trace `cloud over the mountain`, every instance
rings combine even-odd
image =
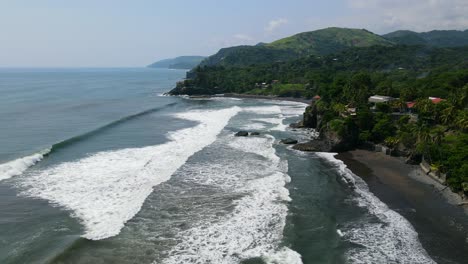
[[[288,23],[288,20],[284,18],[280,18],[278,19],[277,19],[269,21],[269,22],[265,29],[267,31],[265,32],[271,33],[275,31],[279,27]]]

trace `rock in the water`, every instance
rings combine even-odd
[[[253,136],[257,136],[261,134],[258,132],[251,132],[250,135]]]
[[[240,137],[247,137],[248,136],[248,132],[246,131],[240,131],[236,133],[235,136]]]
[[[304,128],[304,126],[303,121],[300,121],[296,123],[292,123],[288,126],[291,128]]]
[[[290,138],[285,138],[287,139],[282,139],[280,142],[283,144],[297,144],[298,142],[297,140]]]
[[[317,147],[309,142],[308,143],[304,143],[296,144],[297,145],[293,146],[293,149],[308,152],[314,152],[318,150]]]

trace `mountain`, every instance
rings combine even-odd
[[[170,59],[166,59],[158,61],[152,64],[147,66],[147,67],[152,68],[158,68],[179,69],[191,69],[197,66],[206,57],[200,56],[182,56]]]
[[[468,30],[463,31],[453,30],[436,30],[425,32],[420,33],[407,30],[400,30],[383,35],[383,37],[389,40],[398,44],[411,45],[427,45],[437,47],[455,47],[464,46],[468,45]]]
[[[307,56],[293,61],[237,67],[221,67],[217,66],[197,67],[190,72],[190,78],[179,83],[170,93],[174,95],[183,94],[193,95],[198,94],[246,93],[259,93],[263,95],[310,96],[317,94],[324,95],[337,86],[344,86],[349,82],[339,78],[348,77],[360,72],[372,73],[372,80],[376,82],[375,87],[381,89],[376,93],[387,93],[396,96],[392,91],[406,88],[411,89],[408,94],[415,93],[418,89],[421,96],[434,96],[446,98],[451,89],[450,85],[463,87],[468,81],[468,46],[448,48],[441,48],[424,45],[405,45],[383,46],[377,45],[363,48],[351,48],[340,52],[322,56]],[[458,79],[447,80],[457,75],[461,70],[463,76]],[[305,90],[306,87],[314,88],[310,91]],[[437,78],[425,78],[429,75]],[[274,85],[278,90],[270,89]],[[268,85],[260,85],[264,82]],[[333,96],[339,96],[338,92]]]
[[[262,64],[283,61],[289,61],[300,58],[305,56],[314,55],[320,56],[338,52],[353,47],[367,47],[376,45],[387,46],[393,46],[392,42],[382,37],[364,29],[360,29],[338,28],[334,27],[308,32],[301,33],[269,43],[263,43],[253,46],[240,46],[225,48],[221,49],[218,53],[207,58],[199,65],[204,66],[212,66],[216,65],[223,66],[245,66],[255,64]]]

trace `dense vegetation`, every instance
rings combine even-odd
[[[316,109],[322,117],[321,129],[333,130],[356,146],[371,142],[387,145],[397,153],[410,156],[415,159],[422,156],[429,162],[434,170],[447,174],[447,182],[453,190],[468,192],[468,47],[450,48],[437,48],[425,46],[373,46],[364,48],[354,48],[326,56],[310,56],[288,62],[278,62],[240,67],[211,66],[197,67],[188,75],[193,78],[180,82],[172,94],[196,94],[243,93],[311,98],[315,95],[320,95],[321,99],[316,103]],[[371,112],[368,97],[375,94],[391,96],[399,99],[389,104],[378,104],[375,111]],[[415,110],[417,117],[406,113],[406,105],[407,101],[416,101]],[[345,112],[348,107],[357,108],[357,114],[353,117]],[[429,96],[447,99],[437,104],[429,100]]]
[[[211,56],[202,62],[200,66],[225,66],[229,67],[234,66],[244,66],[265,64],[282,61],[289,61],[311,55],[325,55],[345,50],[351,47],[367,47],[375,45],[380,45],[389,46],[394,44],[390,41],[369,31],[362,29],[332,28],[325,29],[302,33],[267,44],[262,43],[255,46],[240,46],[221,49],[219,52]]]
[[[253,94],[311,98],[318,94],[321,98],[309,111],[314,111],[322,118],[318,128],[324,132],[333,132],[348,142],[347,146],[364,146],[371,142],[389,146],[395,154],[405,155],[416,161],[422,157],[431,164],[432,170],[447,174],[447,183],[453,190],[468,193],[468,51],[466,31],[434,31],[423,33],[400,31],[385,35],[388,40],[364,30],[330,28],[323,30],[304,33],[276,41],[272,43],[223,49],[187,74],[188,79],[178,84],[171,94],[190,94],[245,93]],[[399,98],[387,104],[377,104],[371,111],[368,97],[375,94]],[[436,104],[427,97],[438,97],[446,99]],[[416,101],[410,114],[407,106],[408,101]],[[355,115],[350,113],[349,109],[356,109]],[[401,43],[409,45],[396,45],[392,43]]]
[[[370,77],[375,89],[375,93],[400,97],[406,100],[430,96],[447,97],[450,90],[465,81],[464,76],[468,67],[468,47],[456,48],[430,48],[423,46],[398,46],[390,47],[375,46],[367,48],[353,48],[340,53],[326,56],[311,56],[289,62],[281,62],[240,67],[208,66],[195,68],[189,75],[193,78],[180,83],[173,93],[196,94],[237,93],[244,93],[271,94],[290,97],[293,92],[296,96],[309,97],[318,94],[326,98],[336,98],[342,95],[342,89],[351,77],[359,72],[366,72]],[[267,87],[257,87],[262,83],[268,83]],[[286,87],[280,84],[297,84]],[[279,84],[270,85],[275,79]]]
[[[412,45],[426,45],[438,47],[455,47],[464,46],[468,45],[468,30],[463,31],[451,30],[434,30],[434,31],[418,33],[416,32],[405,30],[401,30],[382,35],[387,39],[397,44]]]

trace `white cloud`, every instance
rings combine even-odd
[[[398,29],[408,29],[418,31],[426,31],[436,29],[456,29],[463,30],[468,28],[468,0],[347,0],[347,3],[353,13],[348,19],[357,19],[360,26],[383,32],[386,32]]]
[[[275,31],[279,27],[288,23],[288,20],[284,18],[280,18],[278,19],[277,19],[269,21],[269,22],[266,28],[265,27],[266,32],[271,33]]]

